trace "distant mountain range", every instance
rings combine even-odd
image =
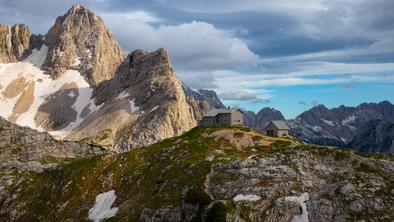
[[[295,118],[288,120],[288,124],[292,127],[289,134],[308,143],[330,146],[342,147],[364,152],[377,152],[385,154],[394,155],[394,133],[393,129],[394,123],[394,105],[388,101],[384,101],[379,103],[364,103],[354,107],[341,106],[337,108],[329,109],[323,105],[318,105],[304,112]],[[214,90],[194,90],[183,84],[184,91],[188,99],[189,104],[193,107],[199,120],[209,109],[225,107],[217,95]],[[263,131],[268,123],[273,120],[286,120],[280,111],[273,108],[265,107],[258,112],[244,110],[244,121],[247,126],[258,130]]]
[[[309,143],[331,146],[343,147],[365,152],[378,152],[386,154],[394,155],[394,133],[393,129],[394,121],[394,105],[387,101],[377,103],[363,103],[356,107],[351,107],[341,106],[337,108],[329,109],[323,105],[318,105],[304,112],[295,118],[288,120],[288,124],[291,126],[290,135]],[[245,111],[245,121],[246,125],[262,131],[270,120],[285,120],[280,111],[270,108],[263,108],[256,114],[250,111]]]

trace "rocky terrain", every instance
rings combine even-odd
[[[84,142],[80,142],[58,141],[54,139],[47,133],[43,133],[29,128],[16,125],[0,117],[0,202],[4,201],[3,196],[5,187],[15,183],[19,178],[19,173],[23,174],[29,172],[41,172],[45,169],[53,167],[58,163],[67,160],[104,154],[109,152],[103,148],[95,145]],[[0,221],[4,221],[4,217],[0,216]]]
[[[66,160],[42,171],[11,172],[18,179],[2,187],[0,199],[0,220],[11,221],[100,221],[106,219],[110,221],[288,221],[292,220],[317,221],[390,221],[394,216],[394,161],[388,157],[364,156],[352,151],[304,144],[291,138],[276,138],[268,137],[248,128],[218,127],[216,128],[196,128],[181,136],[165,140],[151,146],[120,154],[101,155],[75,160]]]
[[[112,34],[106,27],[102,19],[91,11],[79,5],[75,5],[59,18],[45,36],[31,34],[26,25],[0,25],[0,107],[0,116],[13,123],[46,132],[59,139],[76,140],[87,140],[119,152],[127,151],[133,148],[150,144],[169,137],[180,135],[195,126],[198,119],[209,107],[205,107],[204,102],[186,97],[181,85],[172,68],[167,50],[161,49],[151,53],[139,50],[126,55]],[[200,91],[209,99],[208,104],[215,99],[209,91]]]

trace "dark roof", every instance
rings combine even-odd
[[[203,116],[206,117],[213,117],[219,114],[220,113],[233,113],[235,111],[241,111],[239,112],[244,113],[239,109],[233,108],[235,109],[213,109],[208,112]]]
[[[278,129],[281,130],[289,130],[290,128],[285,121],[279,120],[274,120],[270,122],[267,126],[271,123]]]

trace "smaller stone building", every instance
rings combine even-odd
[[[243,112],[239,109],[213,109],[208,112],[204,115],[202,120],[200,121],[200,125],[205,126],[226,125],[242,125],[244,124],[243,117]]]
[[[269,122],[265,129],[266,131],[267,136],[287,136],[289,135],[288,132],[290,128],[285,121],[279,120],[275,120],[270,122]]]

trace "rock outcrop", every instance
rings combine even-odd
[[[11,161],[23,163],[31,161],[45,161],[45,158],[79,158],[102,153],[106,153],[104,149],[100,147],[83,142],[78,142],[58,141],[54,139],[47,133],[34,130],[27,127],[22,127],[11,123],[0,117],[0,161],[4,167],[4,165]]]
[[[30,40],[32,35],[28,27],[23,24],[19,24],[11,27],[10,25],[6,24],[0,24],[0,63],[11,63],[16,62],[22,59],[27,54],[26,50],[30,47]]]
[[[29,26],[27,26],[23,24],[17,24],[11,28],[12,35],[12,39],[13,51],[17,60],[20,60],[27,56],[27,49],[29,49],[31,45],[31,42],[32,34],[28,27]]]
[[[43,67],[53,78],[57,78],[62,75],[65,70],[72,69],[78,70],[88,81],[92,86],[96,86],[102,81],[111,79],[114,75],[118,67],[123,60],[125,56],[123,49],[119,45],[115,38],[105,25],[102,19],[91,11],[80,5],[75,5],[64,15],[57,18],[55,23],[46,35],[45,43],[49,48],[47,57]]]

